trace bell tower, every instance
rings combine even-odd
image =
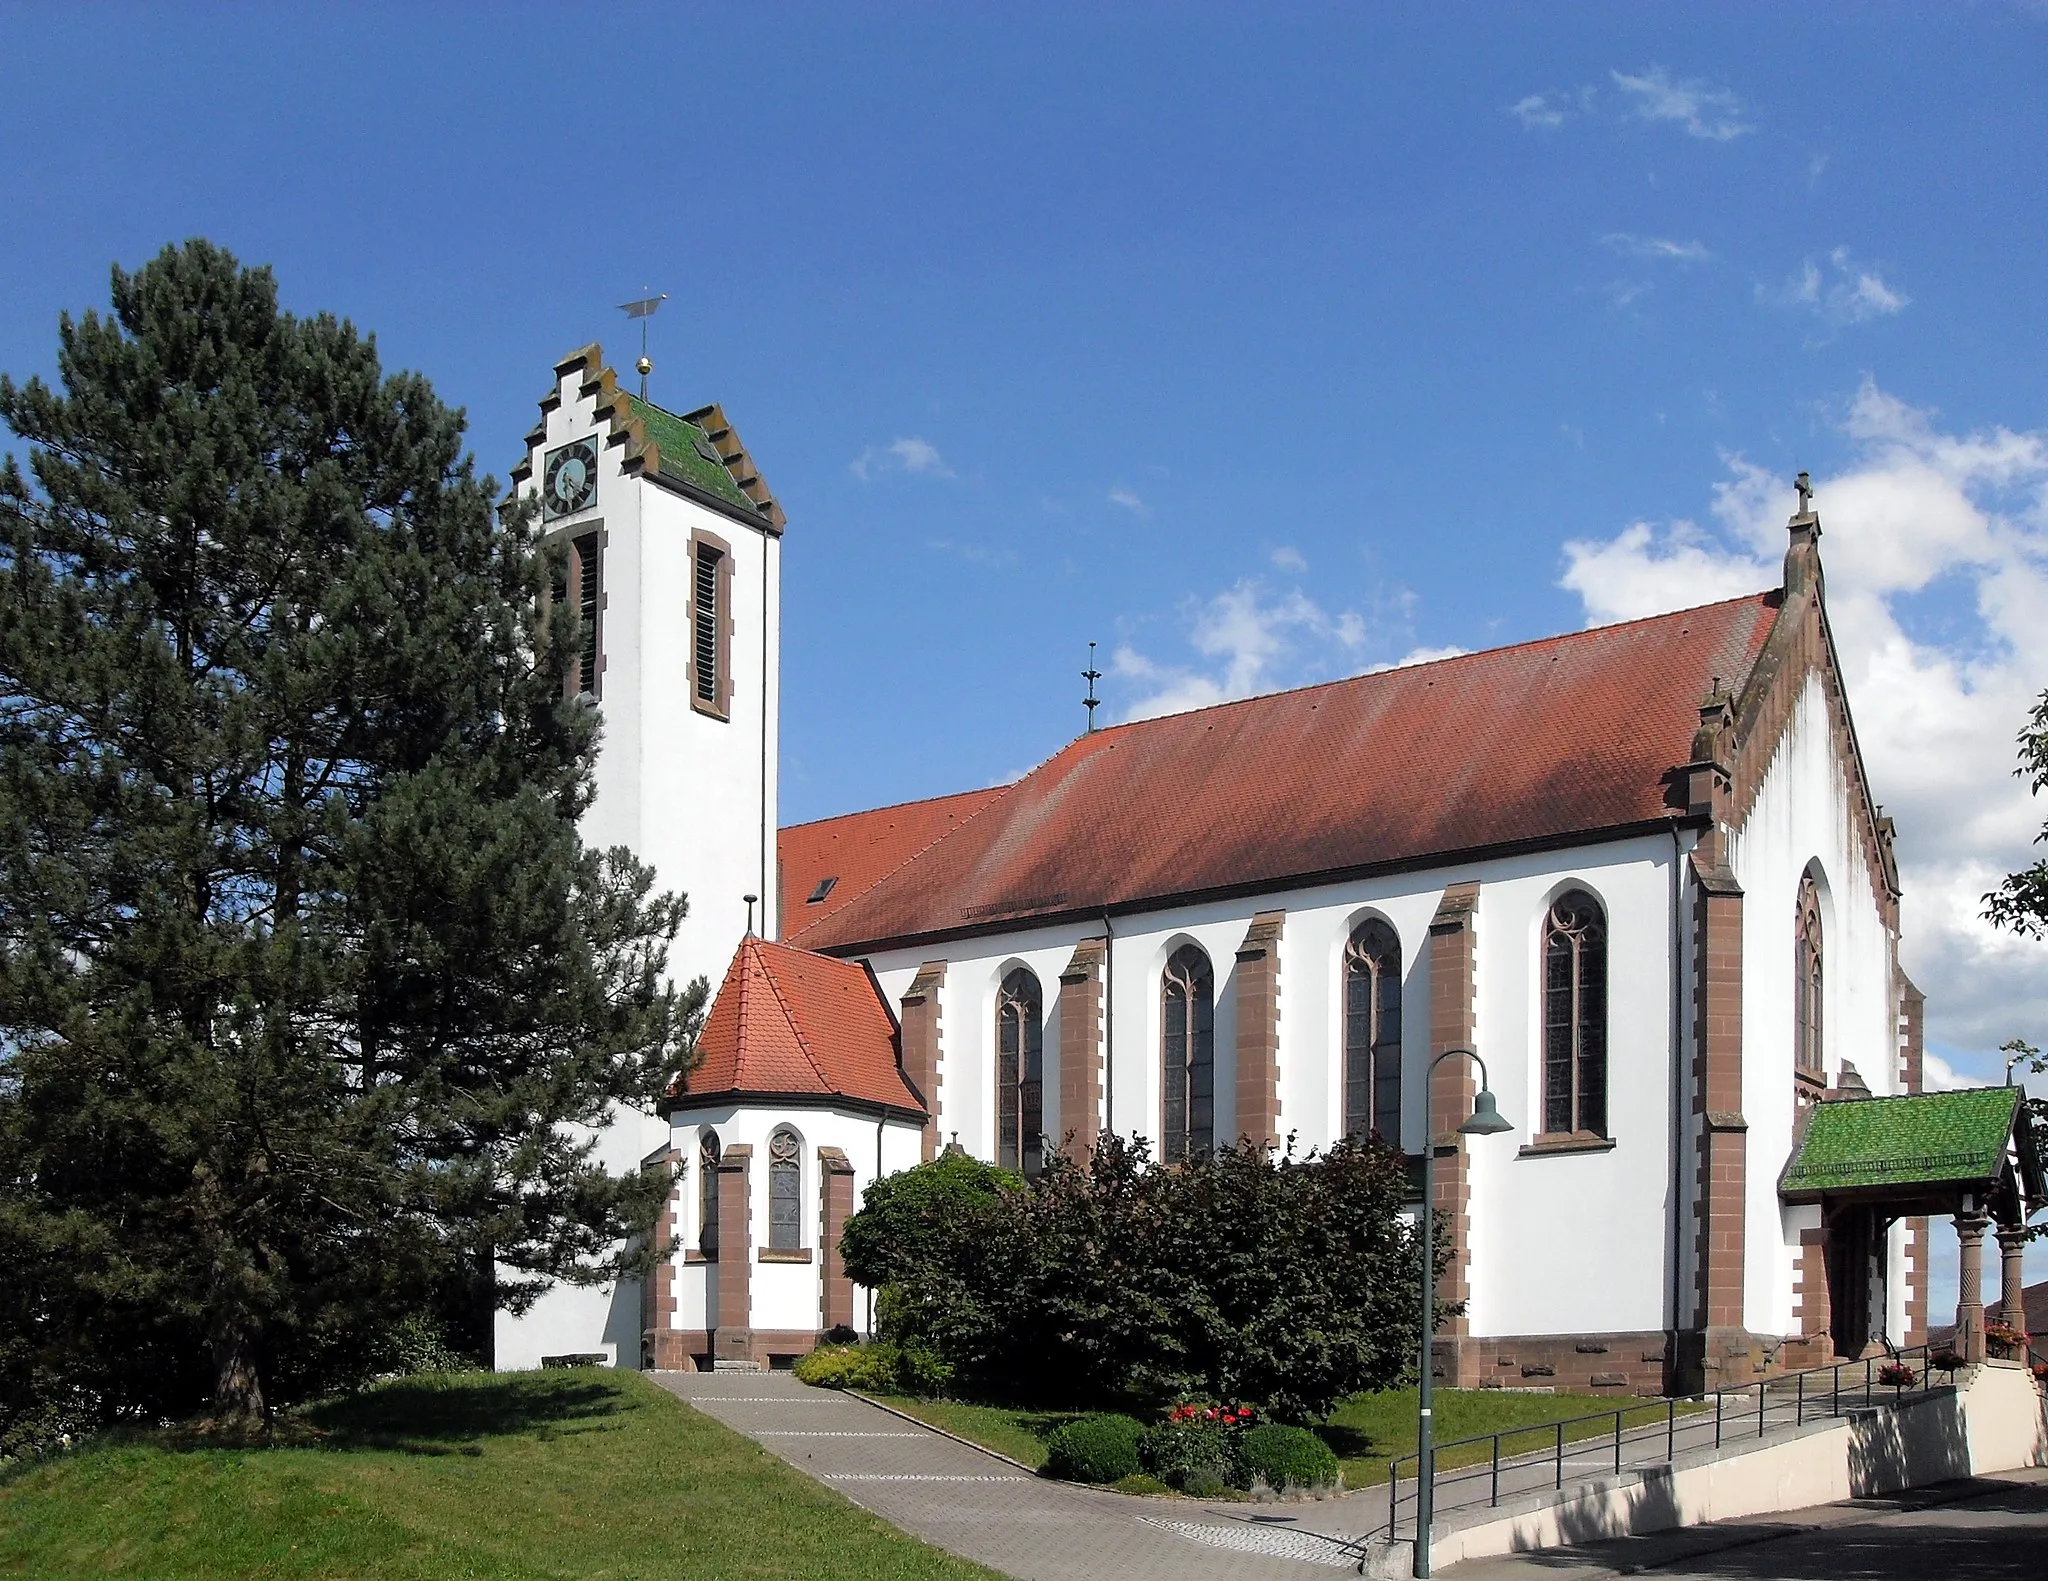
[[[686,892],[690,909],[669,956],[675,977],[719,979],[747,928],[751,895],[759,934],[776,937],[775,835],[777,824],[780,546],[785,517],[719,405],[674,413],[624,389],[594,343],[560,362],[512,485],[538,497],[544,534],[570,545],[570,593],[583,606],[584,652],[572,682],[601,710],[605,729],[596,772],[598,793],[583,834],[590,845],[625,844],[656,870],[660,887]]]
[[[623,389],[595,343],[561,360],[510,484],[538,504],[543,535],[568,548],[568,570],[556,594],[579,601],[584,645],[567,683],[602,712],[603,731],[582,838],[593,847],[624,845],[654,869],[658,888],[685,893],[689,908],[667,957],[672,980],[720,980],[750,925],[771,940],[778,932],[776,867],[781,509],[718,405],[677,413]],[[555,1286],[519,1317],[498,1314],[496,1365],[529,1368],[552,1356],[602,1356],[616,1366],[640,1365],[640,1289],[630,1282],[611,1287]],[[614,1173],[630,1171],[668,1144],[667,1118],[621,1109],[599,1138],[599,1158]]]

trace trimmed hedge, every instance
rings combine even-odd
[[[1082,1417],[1055,1430],[1047,1440],[1046,1473],[1067,1480],[1100,1484],[1115,1483],[1142,1470],[1137,1446],[1145,1430],[1137,1420],[1119,1413]]]
[[[797,1379],[813,1386],[932,1397],[943,1395],[951,1379],[951,1369],[933,1353],[922,1346],[881,1343],[849,1345],[822,1345],[793,1364]]]
[[[1271,1424],[1252,1428],[1244,1434],[1238,1450],[1246,1475],[1262,1478],[1273,1490],[1326,1488],[1337,1485],[1341,1474],[1338,1459],[1332,1450],[1311,1430],[1295,1426]]]

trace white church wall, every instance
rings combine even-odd
[[[1235,1137],[1235,954],[1255,913],[1285,911],[1280,948],[1280,1126],[1301,1151],[1328,1146],[1342,1129],[1342,960],[1351,932],[1370,915],[1383,916],[1402,939],[1404,992],[1403,1148],[1415,1153],[1425,1144],[1424,1075],[1429,1057],[1428,929],[1447,883],[1478,880],[1477,1045],[1516,1133],[1473,1143],[1473,1332],[1507,1334],[1662,1329],[1669,1320],[1671,1265],[1672,838],[1658,835],[1585,847],[1113,917],[1107,1126],[1157,1139],[1160,1123],[1161,972],[1172,951],[1191,941],[1206,950],[1216,977],[1216,1139]],[[1552,899],[1575,883],[1595,893],[1609,914],[1610,1151],[1519,1157],[1541,1119],[1539,960],[1542,923]],[[976,1157],[994,1156],[994,998],[1005,969],[1021,961],[1039,974],[1049,1023],[1056,1028],[1058,976],[1078,939],[1103,933],[1096,919],[889,951],[871,959],[885,995],[896,1004],[923,962],[945,959],[940,1141],[954,1133]],[[1058,1086],[1054,1040],[1048,1036],[1047,1091]]]
[[[811,1332],[820,1329],[823,1262],[819,1148],[835,1147],[844,1153],[853,1170],[853,1202],[857,1210],[874,1179],[915,1165],[921,1156],[918,1127],[838,1110],[791,1105],[720,1105],[675,1114],[670,1139],[679,1156],[679,1207],[674,1268],[678,1301],[676,1327],[689,1330],[716,1328],[716,1285],[719,1263],[688,1263],[682,1253],[701,1245],[701,1149],[705,1131],[715,1131],[722,1151],[742,1144],[753,1149],[748,1172],[752,1329]],[[760,1261],[769,1236],[769,1142],[775,1132],[786,1124],[801,1140],[801,1247],[812,1252],[808,1263]],[[868,1327],[868,1291],[855,1286],[855,1326]]]
[[[1745,1325],[1756,1333],[1785,1334],[1797,1331],[1794,1304],[1798,1235],[1779,1200],[1777,1183],[1793,1141],[1795,920],[1801,876],[1812,866],[1821,898],[1823,923],[1823,1051],[1831,1084],[1847,1058],[1875,1095],[1899,1091],[1893,948],[1853,817],[1851,790],[1835,746],[1822,680],[1810,675],[1746,819],[1730,840],[1730,865],[1743,889],[1743,1110],[1747,1131]],[[1902,1291],[1904,1266],[1901,1248],[1893,1245],[1890,1286]]]

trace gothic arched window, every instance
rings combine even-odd
[[[773,1250],[795,1250],[801,1248],[801,1142],[794,1130],[784,1125],[772,1134],[769,1146],[769,1248]]]
[[[1598,902],[1583,890],[1571,890],[1557,899],[1549,910],[1544,935],[1544,1129],[1552,1135],[1607,1135],[1607,945],[1604,915]]]
[[[1809,873],[1802,877],[1799,890],[1795,946],[1795,1070],[1824,1079],[1825,1061],[1823,1034],[1823,937],[1820,898],[1813,876]]]
[[[1043,1118],[1042,999],[1038,978],[1030,970],[1020,967],[1005,975],[998,994],[996,1016],[998,1063],[997,1127],[999,1165],[1034,1177],[1041,1171]]]
[[[708,1260],[716,1258],[718,1250],[719,1186],[720,1143],[715,1132],[708,1129],[702,1133],[699,1150],[699,1251]]]
[[[1214,979],[1208,958],[1199,947],[1188,944],[1172,954],[1162,976],[1163,1162],[1174,1163],[1213,1147]]]
[[[1376,1135],[1398,1147],[1401,1139],[1400,1113],[1402,1084],[1402,1006],[1401,951],[1398,936],[1387,922],[1373,917],[1355,929],[1345,953],[1345,1134],[1360,1137]]]

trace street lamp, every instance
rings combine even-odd
[[[1456,1128],[1458,1135],[1481,1136],[1513,1131],[1513,1123],[1500,1114],[1488,1080],[1485,1064],[1473,1049],[1458,1047],[1442,1051],[1430,1063],[1423,1083],[1426,1130],[1422,1175],[1422,1245],[1423,1299],[1420,1362],[1418,1441],[1418,1503],[1413,1575],[1422,1579],[1430,1576],[1430,1528],[1433,1515],[1434,1452],[1432,1423],[1434,1306],[1435,1297],[1433,1185],[1434,1134],[1427,1134],[1428,1100],[1436,1067],[1453,1056],[1467,1058],[1478,1065],[1482,1087],[1475,1099],[1472,1115]]]

